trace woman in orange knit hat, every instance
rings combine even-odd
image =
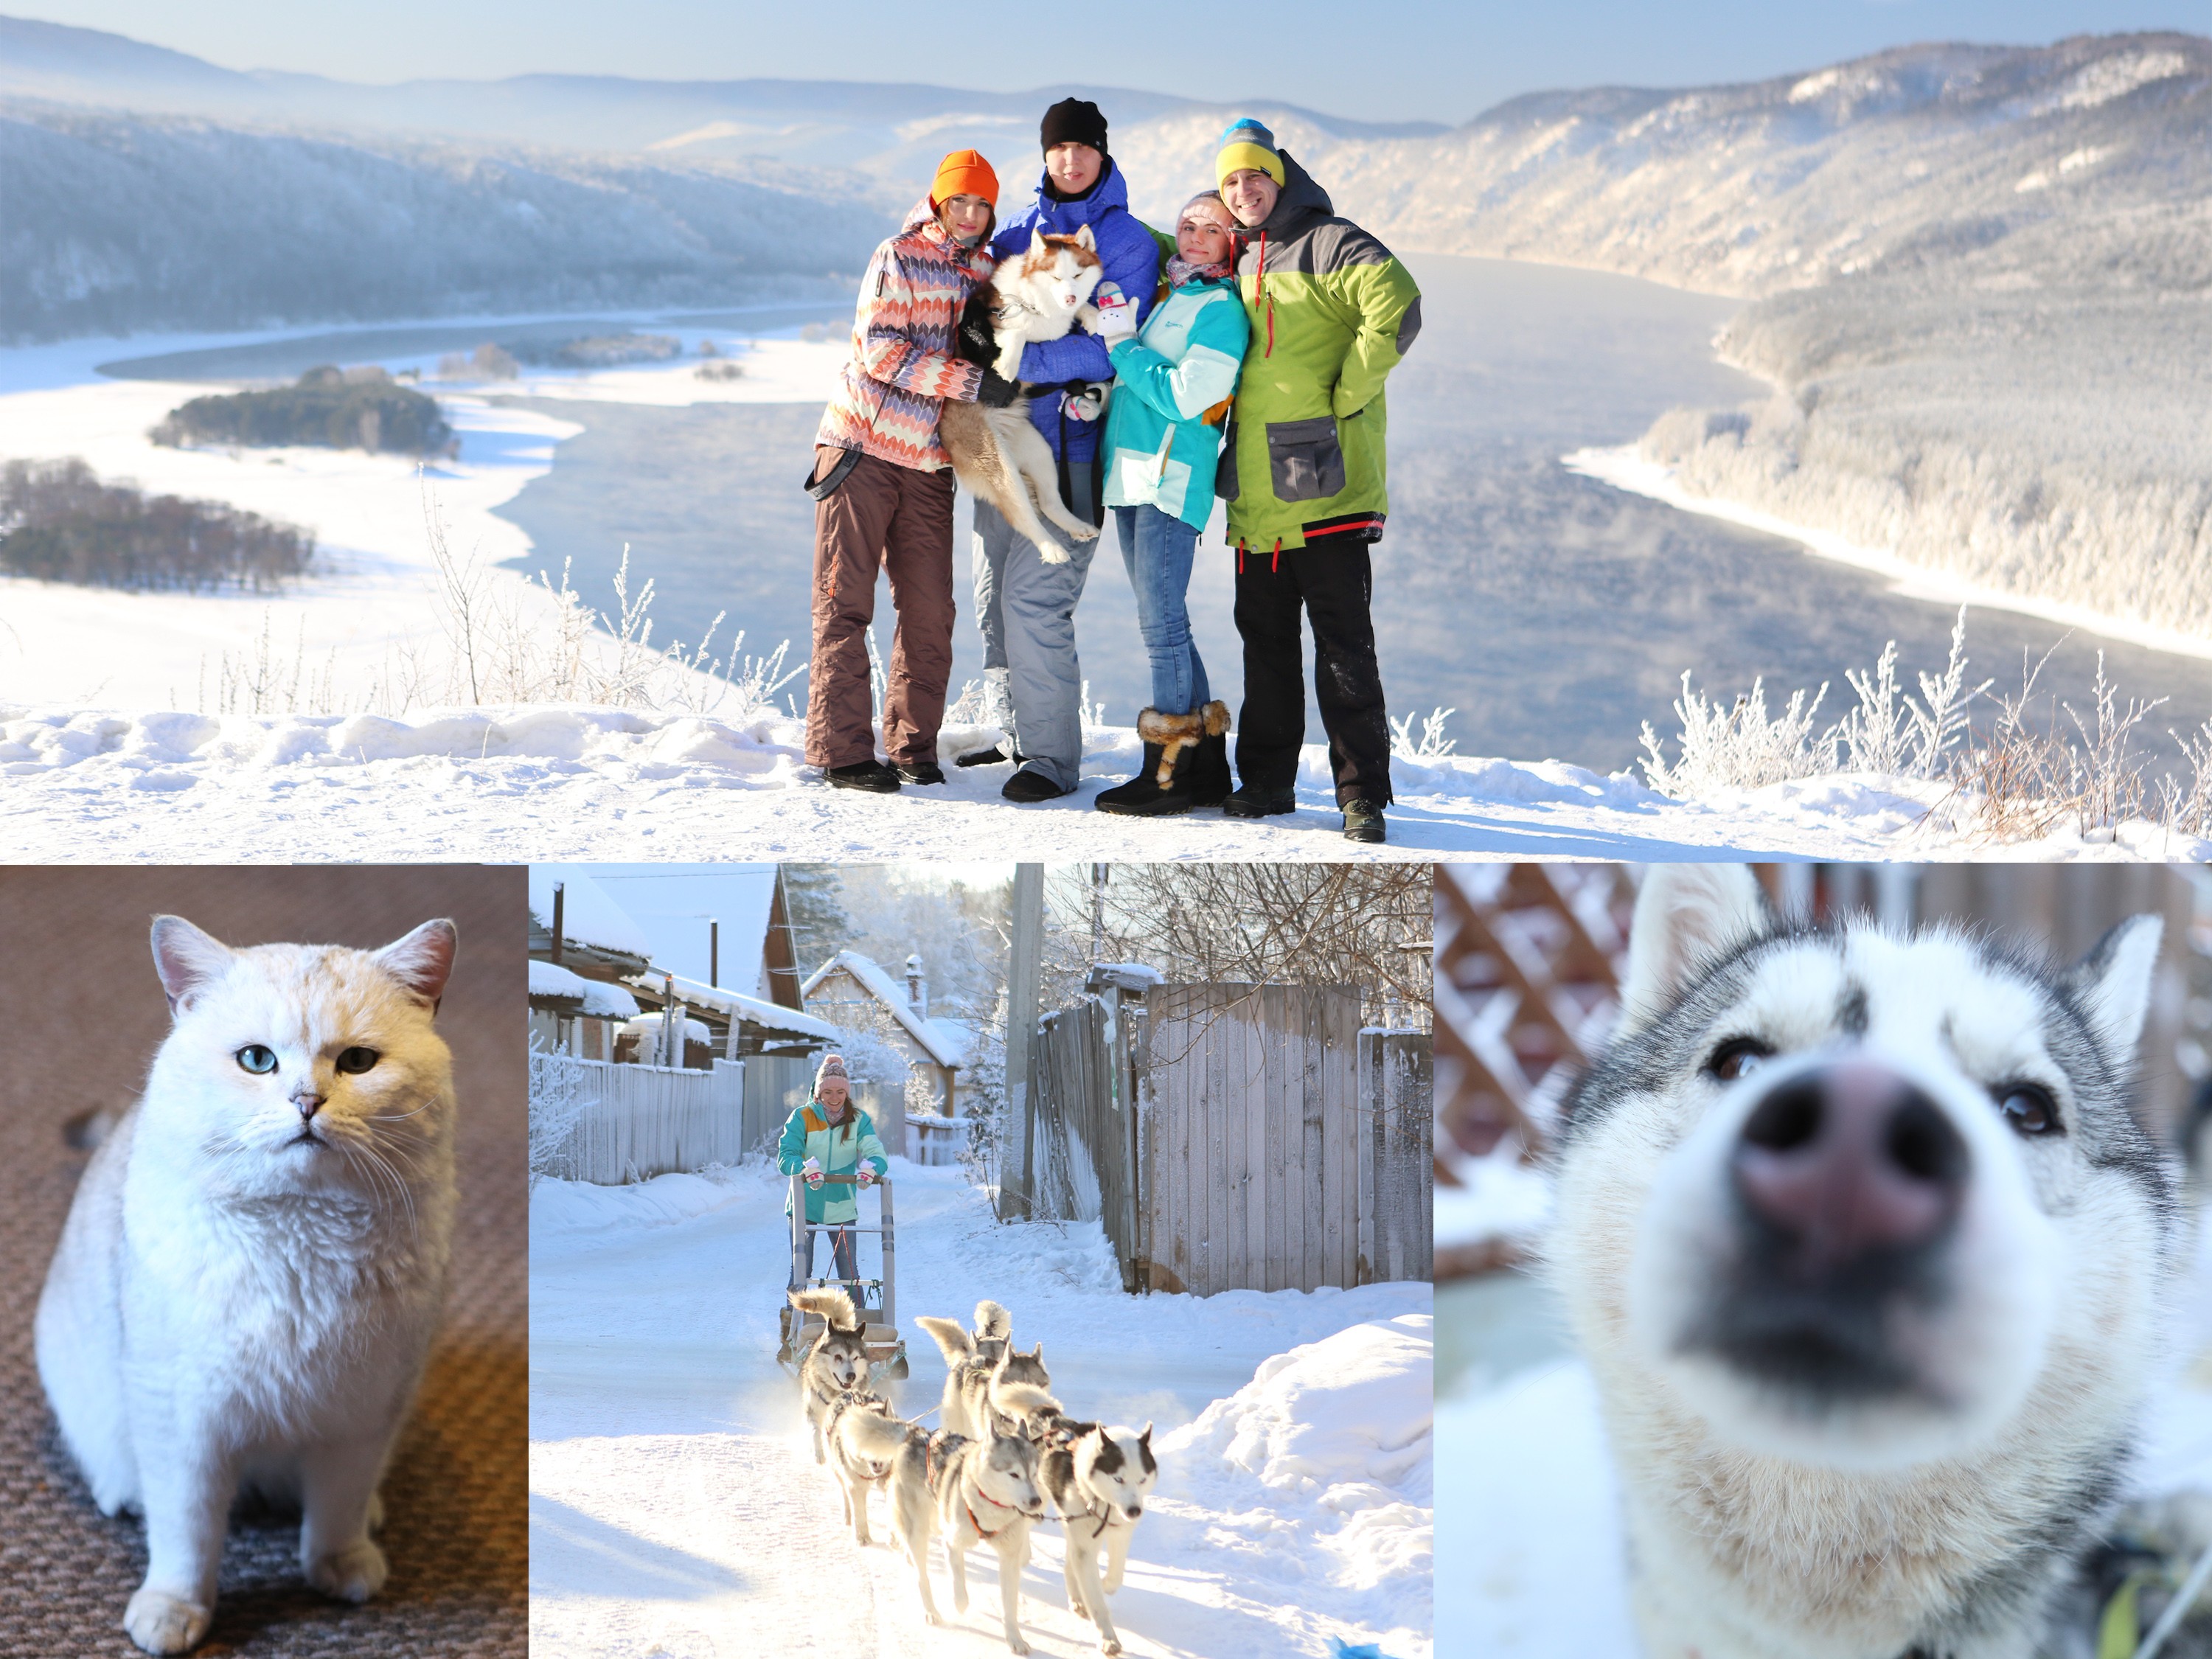
[[[988,160],[972,149],[948,154],[898,234],[878,246],[861,284],[849,358],[820,424],[807,488],[817,501],[813,623],[806,728],[806,758],[834,786],[890,793],[905,784],[942,784],[936,748],[952,658],[953,473],[936,428],[943,400],[975,401],[997,377],[956,354],[955,334],[969,297],[994,267],[984,245],[994,223],[998,180]],[[877,759],[866,642],[878,569],[889,574],[896,620],[883,706],[884,761]]]

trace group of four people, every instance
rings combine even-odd
[[[1185,203],[1169,242],[1135,219],[1097,105],[1072,98],[1052,106],[1040,126],[1045,167],[1031,203],[1000,227],[996,173],[975,150],[950,154],[899,233],[878,247],[861,284],[850,357],[822,421],[808,487],[817,504],[807,757],[836,786],[887,792],[945,781],[936,753],[952,657],[953,473],[936,426],[945,400],[1008,404],[1019,390],[1054,455],[1067,511],[1097,525],[1111,507],[1150,664],[1152,702],[1138,720],[1145,761],[1137,776],[1097,796],[1101,811],[1154,816],[1212,805],[1247,818],[1292,811],[1306,707],[1301,619],[1314,634],[1315,685],[1346,836],[1382,841],[1391,741],[1371,622],[1371,557],[1386,514],[1384,380],[1419,331],[1419,289],[1380,241],[1334,213],[1328,195],[1257,120],[1239,120],[1224,131],[1214,161],[1218,188]],[[1027,803],[1071,794],[1080,780],[1083,705],[1073,621],[1097,541],[1065,538],[1048,558],[988,502],[976,503],[973,574],[988,714],[1006,744],[957,757],[960,765],[1012,762],[1004,796]],[[1103,269],[1100,327],[1025,346],[1015,383],[992,371],[987,289],[996,261],[1088,228]],[[1245,678],[1231,779],[1226,706],[1213,700],[1185,605],[1198,541],[1218,497],[1225,500]],[[878,568],[888,574],[896,620],[876,754],[867,643]]]

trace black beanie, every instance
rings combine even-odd
[[[1071,143],[1083,143],[1105,154],[1108,149],[1108,125],[1106,118],[1096,104],[1087,100],[1067,98],[1050,106],[1042,119],[1040,131],[1042,149],[1048,151],[1058,145]]]

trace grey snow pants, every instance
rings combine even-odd
[[[1072,617],[1082,593],[1097,539],[1073,543],[1066,563],[1047,563],[988,502],[976,501],[973,574],[976,614],[984,648],[987,709],[1006,726],[1014,751],[1063,789],[1073,789],[1079,780],[1082,753],[1081,677]],[[1086,520],[1092,514],[1091,469],[1087,463],[1071,467],[1075,517]]]

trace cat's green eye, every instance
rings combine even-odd
[[[264,1075],[275,1072],[277,1066],[277,1059],[273,1050],[264,1045],[246,1045],[236,1052],[235,1058],[241,1067],[251,1074]]]
[[[361,1046],[353,1046],[341,1052],[335,1061],[337,1070],[341,1073],[356,1074],[368,1072],[378,1063],[381,1054],[374,1049]]]

